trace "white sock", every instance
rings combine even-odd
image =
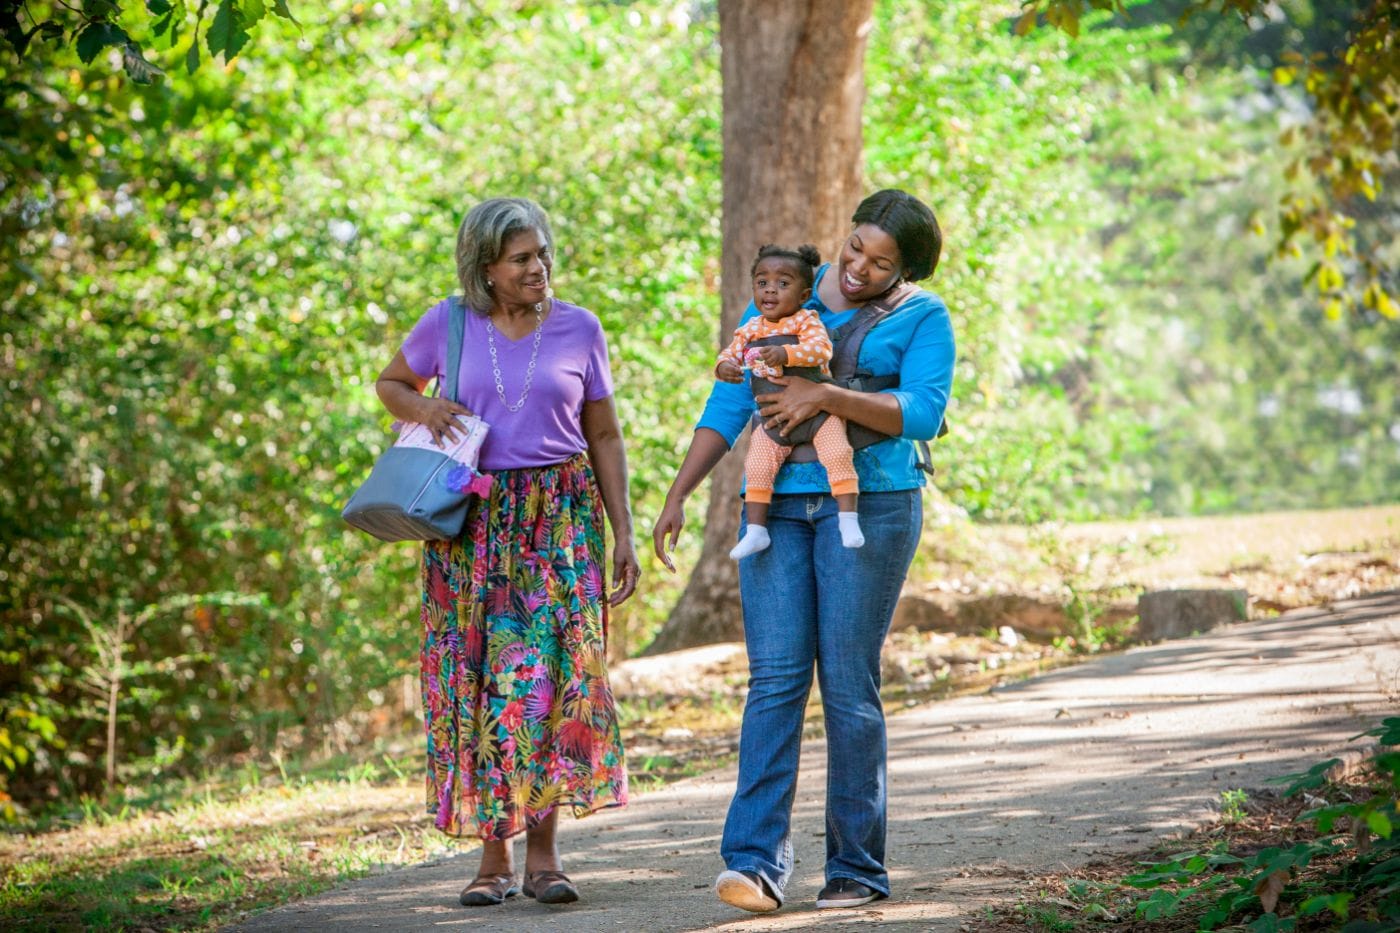
[[[838,524],[843,546],[847,548],[859,548],[866,542],[859,525],[857,512],[852,511],[848,512],[843,511],[838,513]]]
[[[750,523],[747,527],[743,536],[736,546],[728,553],[733,560],[738,560],[761,551],[769,547],[771,540],[768,532],[765,526]]]

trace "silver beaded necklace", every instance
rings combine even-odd
[[[503,405],[512,413],[517,411],[524,406],[530,389],[535,368],[542,335],[542,302],[534,305],[536,319],[531,354],[526,370],[524,385],[521,395],[515,404],[511,404],[507,399],[503,385],[494,338],[495,329],[491,318],[487,317],[486,327],[488,338],[488,345],[496,391]]]

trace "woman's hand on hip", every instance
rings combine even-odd
[[[608,599],[609,605],[616,606],[627,600],[635,591],[639,580],[640,566],[634,545],[629,538],[616,542],[613,552],[612,571],[612,580],[613,590]]]
[[[759,412],[766,427],[778,429],[781,435],[786,436],[790,428],[803,422],[826,410],[826,385],[798,377],[777,376],[769,378],[772,383],[785,387],[781,392],[759,394],[755,396]]]
[[[676,572],[670,553],[675,549],[679,534],[685,522],[683,500],[674,500],[668,497],[653,529],[652,535],[655,554],[670,573]]]
[[[457,418],[458,414],[469,416],[473,414],[468,408],[452,400],[439,396],[423,397],[422,416],[417,419],[431,431],[435,443],[441,447],[447,442],[455,442],[458,434],[464,430]]]

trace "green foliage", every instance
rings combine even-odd
[[[706,385],[674,374],[707,372],[718,240],[718,58],[711,27],[687,30],[653,12],[634,25],[634,9],[569,6],[570,23],[545,26],[502,2],[453,20],[399,8],[361,13],[346,4],[304,24],[308,52],[260,35],[259,55],[148,88],[113,83],[110,74],[26,65],[58,95],[24,95],[19,115],[92,136],[52,173],[39,136],[4,168],[10,179],[28,171],[44,196],[3,245],[17,260],[4,271],[0,394],[9,422],[0,443],[4,683],[0,705],[10,742],[29,751],[10,779],[15,796],[33,802],[53,781],[64,798],[97,789],[106,740],[73,676],[92,663],[81,623],[60,607],[79,604],[96,621],[218,587],[268,606],[188,605],[150,617],[124,657],[122,724],[120,780],[136,777],[135,767],[179,767],[233,753],[344,744],[414,669],[417,613],[413,548],[386,548],[344,528],[337,509],[387,441],[387,420],[369,386],[418,315],[453,286],[452,235],[461,211],[486,192],[526,192],[550,207],[560,241],[559,292],[600,312],[609,333],[639,498],[656,501],[676,455],[679,411],[697,411]],[[658,102],[645,123],[631,104],[636,93]],[[453,81],[472,75],[472,106],[464,106]],[[576,62],[567,72],[536,68],[539,61]],[[367,33],[398,39],[358,46]]]
[[[1248,793],[1242,789],[1228,789],[1221,792],[1221,819],[1227,823],[1235,823],[1243,819],[1245,815],[1244,805],[1248,802]]]
[[[1,17],[0,139],[0,562],[0,776],[17,801],[39,806],[101,789],[110,717],[79,684],[100,665],[95,632],[156,606],[120,657],[118,784],[238,754],[333,750],[409,718],[417,639],[416,554],[344,530],[337,509],[389,438],[371,383],[419,314],[454,287],[452,233],[466,207],[488,194],[523,193],[544,203],[556,223],[559,294],[599,312],[609,336],[642,548],[709,386],[718,315],[721,112],[717,20],[712,4],[486,1],[456,6],[330,3],[289,10],[283,2],[27,4],[34,20]],[[940,487],[977,519],[1012,521],[1376,501],[1399,483],[1396,332],[1347,321],[1322,326],[1238,218],[1270,209],[1282,191],[1273,128],[1286,107],[1233,65],[1196,72],[1165,26],[1012,36],[997,5],[881,0],[867,56],[867,183],[906,187],[936,205],[948,241],[934,286],[951,306],[960,347],[951,436],[935,446]],[[612,619],[621,651],[645,643],[680,589],[652,584]],[[1076,592],[1086,643],[1101,635],[1090,591]],[[142,85],[131,47],[165,77]]]
[[[1122,883],[1153,893],[1136,904],[1137,916],[1148,921],[1172,915],[1189,906],[1200,915],[1199,930],[1215,930],[1222,924],[1258,912],[1246,928],[1252,931],[1295,929],[1296,916],[1283,916],[1282,904],[1293,905],[1297,916],[1305,917],[1329,911],[1340,921],[1348,920],[1352,903],[1362,898],[1371,917],[1343,926],[1344,931],[1391,928],[1400,921],[1400,834],[1394,833],[1400,784],[1400,754],[1386,750],[1371,761],[1375,782],[1363,800],[1346,800],[1306,811],[1297,819],[1314,824],[1319,836],[1284,849],[1272,846],[1240,858],[1223,852],[1183,854],[1165,862],[1148,865]],[[1289,783],[1288,795],[1326,787],[1326,776],[1339,762],[1330,758],[1305,772],[1277,779]],[[1393,748],[1400,737],[1400,718],[1391,717],[1361,735],[1378,737],[1383,748]],[[1325,871],[1303,873],[1314,860],[1329,860]]]
[[[1341,763],[1341,759],[1331,758],[1313,765],[1305,772],[1280,776],[1272,780],[1276,783],[1287,783],[1288,787],[1284,791],[1284,796],[1292,796],[1305,790],[1315,789],[1324,785],[1328,779],[1327,775]]]
[[[1274,125],[1297,107],[1288,96],[1248,73],[1221,72],[1189,80],[1165,67],[1150,77],[1155,88],[1125,87],[1116,106],[1103,109],[1095,127],[1092,198],[1102,199],[1103,224],[1082,253],[1097,258],[1097,269],[1074,281],[1078,298],[1103,305],[1078,345],[1085,359],[1072,366],[1051,357],[1030,375],[1074,391],[1086,434],[1103,425],[1108,435],[1138,443],[1088,462],[1115,464],[1123,476],[1116,487],[1092,477],[1100,503],[1111,489],[1119,512],[1145,500],[1152,511],[1171,514],[1290,508],[1385,498],[1397,479],[1395,361],[1400,338],[1388,322],[1357,317],[1348,324],[1324,320],[1294,285],[1304,266],[1276,264],[1258,221],[1286,193]],[[1104,30],[1096,28],[1074,44],[1100,41]]]
[[[1316,5],[1328,18],[1346,25],[1345,41],[1316,50],[1288,47],[1272,77],[1281,86],[1299,85],[1306,91],[1312,112],[1309,118],[1283,129],[1280,143],[1290,149],[1296,136],[1305,141],[1286,168],[1287,176],[1300,184],[1280,201],[1277,255],[1297,254],[1296,238],[1302,235],[1310,240],[1314,261],[1303,279],[1313,284],[1329,318],[1338,319],[1346,309],[1390,320],[1400,317],[1394,271],[1398,254],[1392,237],[1375,238],[1357,225],[1381,200],[1385,174],[1395,174],[1396,125],[1400,117],[1400,46],[1395,33],[1400,20],[1400,0],[1372,0],[1364,4],[1267,3],[1263,0],[1220,0],[1219,11],[1252,22],[1295,15],[1307,23]],[[1126,16],[1134,4],[1119,0],[1024,0],[1014,31],[1024,36],[1042,14],[1047,24],[1077,38],[1091,8]],[[1180,16],[1205,16],[1215,4],[1209,0],[1194,0]]]
[[[144,11],[136,12],[138,4],[116,0],[89,0],[77,7],[63,2],[25,3],[20,0],[0,0],[0,34],[20,59],[34,52],[31,46],[36,36],[53,47],[68,47],[81,63],[89,66],[108,48],[119,52],[122,71],[136,84],[149,84],[165,75],[164,70],[147,60],[141,44],[119,21],[147,15],[150,36],[164,39],[168,49],[175,47],[184,28],[190,28],[191,39],[185,56],[191,73],[199,66],[198,35],[210,3],[204,0],[192,7],[181,0],[147,0]],[[212,56],[222,55],[227,62],[240,53],[251,37],[248,30],[268,13],[262,0],[219,0],[206,30],[207,47]],[[292,22],[292,15],[283,0],[277,0],[271,12]]]

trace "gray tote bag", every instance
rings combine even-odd
[[[463,433],[440,449],[432,443],[430,431],[421,425],[405,425],[398,440],[377,459],[368,478],[356,490],[341,513],[346,523],[385,541],[452,539],[460,534],[472,499],[489,488],[490,480],[475,469],[480,448],[488,427],[479,417],[459,416]],[[438,381],[438,393],[457,402],[457,383],[464,331],[464,306],[455,297],[448,310],[449,328],[445,373]]]

